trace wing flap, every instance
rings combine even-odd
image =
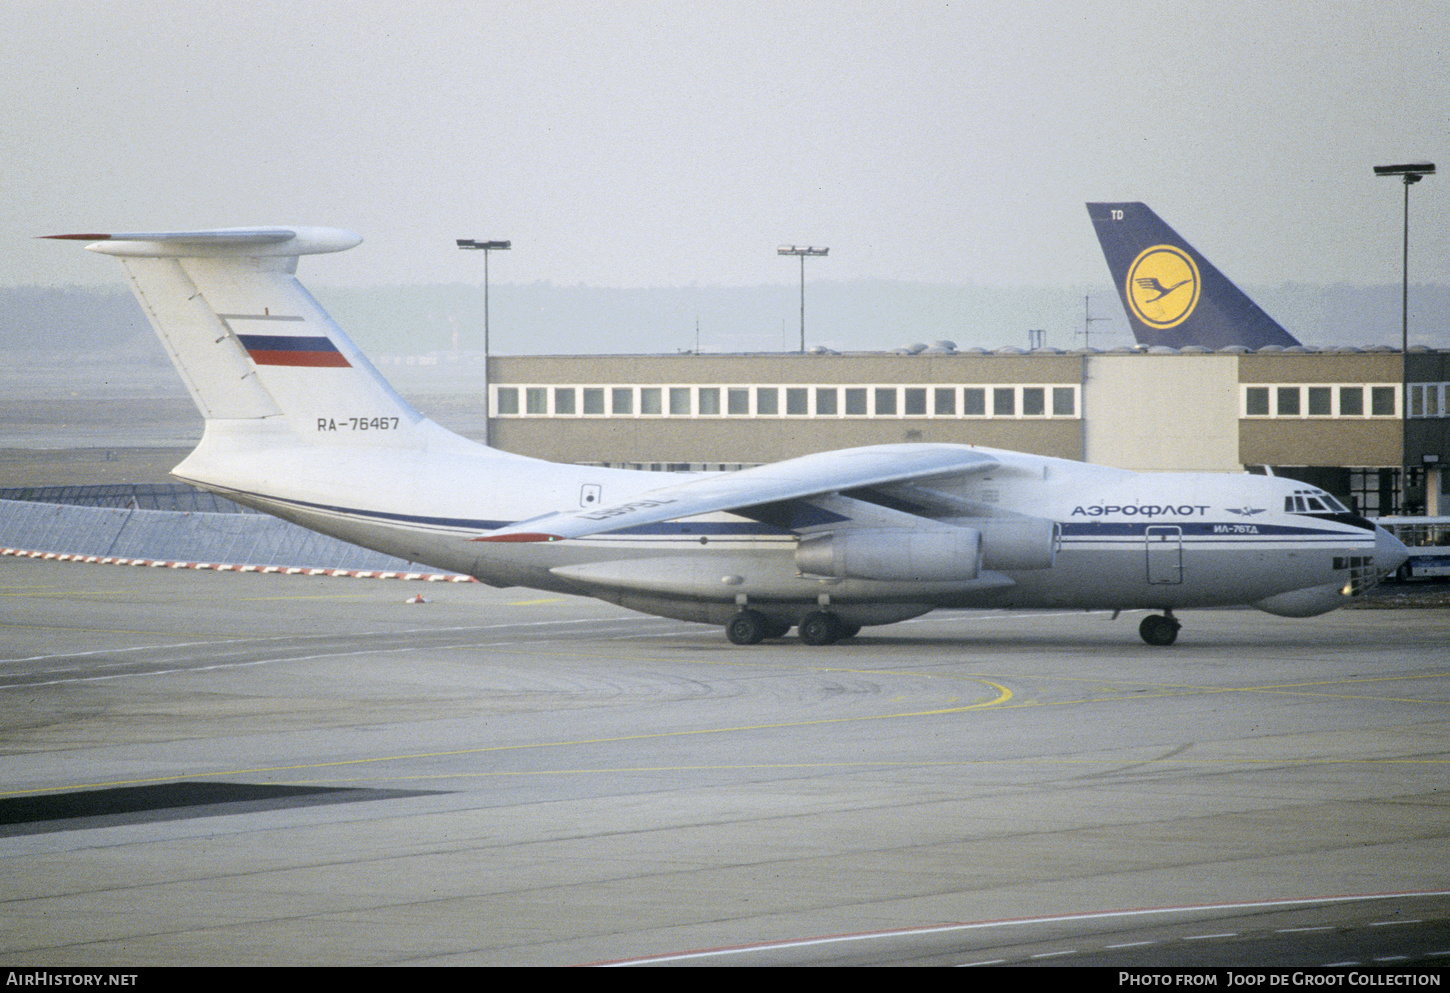
[[[994,456],[967,446],[938,444],[903,444],[865,447],[818,453],[731,473],[694,478],[686,482],[645,491],[617,504],[532,519],[479,537],[473,540],[506,542],[562,540],[621,530],[637,526],[805,498],[848,489],[958,472],[980,471],[999,464]]]

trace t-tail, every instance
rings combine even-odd
[[[389,431],[401,431],[422,419],[371,365],[294,276],[299,255],[344,251],[362,240],[352,232],[317,228],[247,228],[188,232],[63,235],[50,237],[88,242],[88,249],[120,258],[133,290],[207,424],[220,421],[252,422],[252,428],[286,426],[298,436],[313,442],[343,441],[353,433],[326,429],[326,424],[367,420],[370,428],[387,421]]]
[[[326,228],[270,227],[181,232],[59,235],[122,261],[135,294],[206,422],[201,444],[173,472],[176,477],[325,532],[339,534],[333,517],[365,515],[370,522],[420,519],[457,521],[457,529],[476,532],[497,525],[477,514],[464,520],[480,478],[499,478],[499,465],[535,461],[490,449],[453,434],[417,412],[391,386],[295,277],[298,256],[347,250],[362,240],[351,232]],[[379,538],[348,532],[345,539],[379,548]]]
[[[1214,350],[1235,345],[1253,349],[1269,346],[1292,346],[1300,343],[1142,202],[1090,203],[1086,205],[1119,295],[1139,343],[1148,346],[1203,346]]]

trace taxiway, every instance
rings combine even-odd
[[[789,639],[741,649],[715,629],[638,616],[596,602],[470,585],[181,571],[0,559],[0,799],[10,813],[0,831],[0,961],[8,965],[551,965],[649,960],[701,964],[780,962],[1008,963],[1254,961],[1270,946],[1301,965],[1381,954],[1443,966],[1450,906],[1450,611],[1354,610],[1298,621],[1247,611],[1186,612],[1178,645],[1153,649],[1137,640],[1137,615],[940,613],[821,649]],[[81,814],[37,806],[56,794],[91,794]]]

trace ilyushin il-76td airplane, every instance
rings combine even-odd
[[[249,228],[186,232],[59,235],[122,260],[136,295],[206,421],[202,442],[172,473],[189,483],[342,540],[494,584],[592,596],[649,614],[724,626],[731,642],[749,645],[796,630],[806,644],[824,645],[940,608],[1068,608],[1152,611],[1139,627],[1146,643],[1168,646],[1179,635],[1178,609],[1246,605],[1299,618],[1330,611],[1405,559],[1404,545],[1321,490],[1286,478],[1224,474],[1147,474],[971,445],[895,444],[822,452],[736,472],[672,475],[551,463],[474,443],[423,417],[393,389],[294,277],[298,256],[351,249],[362,240],[351,232],[317,228]]]

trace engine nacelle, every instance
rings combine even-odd
[[[962,527],[943,527],[928,529],[862,529],[806,537],[800,542],[795,553],[795,563],[802,573],[811,575],[884,581],[925,582],[951,582],[977,579],[982,567],[982,535],[976,529]]]
[[[970,522],[969,526],[981,530],[983,537],[983,569],[1005,572],[1051,568],[1054,563],[1057,540],[1056,524],[1052,520],[1034,517],[993,517],[964,519]]]

